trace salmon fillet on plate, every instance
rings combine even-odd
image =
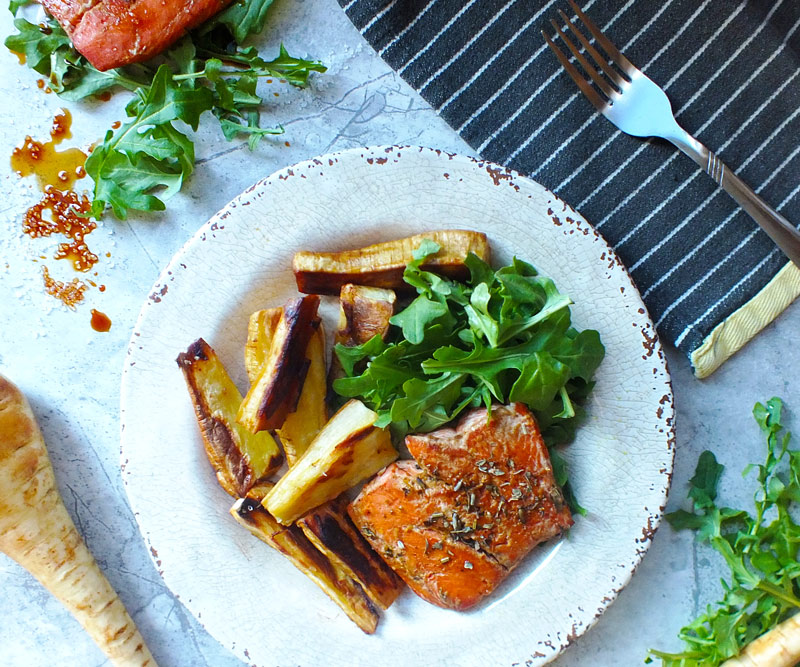
[[[59,22],[71,39],[75,47],[93,66],[102,71],[152,58],[169,46],[188,31],[204,22],[229,4],[230,0],[39,0],[45,9]]]
[[[415,460],[396,461],[366,485],[349,506],[351,518],[373,547],[421,598],[439,606],[459,610],[469,609],[494,590],[535,545],[558,535],[574,523],[554,477],[549,455],[536,421],[526,406],[517,403],[506,406],[493,406],[489,417],[486,409],[475,409],[463,417],[455,428],[443,428],[431,433],[407,436],[406,445]]]

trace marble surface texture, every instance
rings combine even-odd
[[[108,216],[89,238],[91,247],[101,258],[91,279],[107,288],[87,293],[87,302],[71,312],[43,291],[41,268],[44,262],[58,279],[72,279],[74,272],[51,258],[57,241],[25,237],[20,229],[23,212],[39,198],[34,181],[13,174],[7,158],[27,135],[45,139],[53,116],[64,102],[37,89],[35,72],[19,65],[13,53],[0,49],[0,94],[5,102],[0,127],[0,172],[4,197],[0,207],[0,370],[27,393],[42,427],[65,503],[100,565],[122,597],[161,667],[205,665],[224,667],[243,664],[201,627],[164,585],[139,534],[124,492],[119,471],[119,386],[126,346],[139,309],[161,269],[201,224],[247,186],[279,168],[330,150],[377,144],[418,144],[471,155],[469,147],[367,47],[334,0],[277,0],[270,26],[258,43],[269,53],[283,40],[291,52],[320,58],[331,68],[304,91],[264,84],[271,102],[264,120],[283,124],[287,133],[250,153],[242,143],[226,143],[211,122],[197,132],[198,168],[185,190],[171,201],[165,214],[132,216],[125,224]],[[710,448],[727,467],[720,494],[727,504],[747,502],[752,484],[739,474],[745,463],[762,459],[761,437],[750,413],[753,403],[779,394],[800,415],[800,348],[794,343],[800,324],[800,305],[795,304],[710,379],[697,381],[684,357],[668,348],[677,412],[677,453],[669,510],[681,506],[699,453]],[[648,647],[678,648],[677,630],[719,597],[724,564],[708,547],[695,545],[690,535],[662,526],[635,577],[597,624],[553,663],[558,667],[615,667],[641,664]],[[71,667],[106,664],[104,657],[66,611],[17,564],[0,555],[0,664],[18,667],[47,664]],[[115,120],[123,118],[124,93],[105,103],[69,104],[75,120],[70,145],[88,147]],[[91,307],[107,313],[113,322],[109,333],[96,333],[89,325]],[[536,619],[519,619],[519,642],[535,633]],[[11,15],[0,13],[2,35],[12,32]],[[800,424],[790,412],[789,423]]]

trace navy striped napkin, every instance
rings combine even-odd
[[[518,170],[551,189],[577,209],[607,238],[631,271],[661,335],[691,356],[716,326],[760,292],[787,261],[752,220],[689,159],[664,142],[638,140],[620,133],[583,98],[546,46],[540,31],[554,32],[548,20],[569,8],[565,0],[338,0],[352,21],[386,62],[401,74],[482,157]],[[667,90],[680,123],[710,148],[778,210],[796,223],[800,218],[800,1],[790,0],[585,0],[582,7],[636,65]]]

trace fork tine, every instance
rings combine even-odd
[[[593,105],[601,112],[606,108],[607,103],[578,71],[570,62],[568,57],[556,46],[548,34],[544,31],[541,32],[548,45],[552,50],[565,70],[570,76]]]
[[[558,11],[562,19],[575,35],[589,54],[594,60],[596,64],[600,66],[605,73],[613,82],[618,90],[621,91],[625,81],[619,73],[612,67],[608,64],[607,59],[600,54],[584,35],[573,23],[567,15],[561,10]]]
[[[585,71],[605,95],[610,99],[614,91],[598,70],[590,64],[586,58],[581,54],[579,50],[570,40],[562,30],[555,20],[551,20],[551,22],[561,38],[575,57]]]
[[[628,74],[632,71],[637,71],[637,69],[619,50],[605,35],[597,26],[580,8],[574,0],[567,0],[575,13],[586,26],[597,41],[616,64],[624,71]]]

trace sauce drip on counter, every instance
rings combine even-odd
[[[62,110],[55,118],[50,132],[51,140],[47,142],[39,142],[26,135],[23,145],[13,150],[11,158],[11,167],[22,177],[35,174],[41,189],[45,192],[48,185],[66,190],[72,187],[75,181],[85,176],[84,164],[87,156],[84,152],[76,148],[69,148],[60,152],[54,148],[64,140],[71,137],[71,116],[68,110]]]
[[[61,191],[52,186],[47,186],[43,200],[28,209],[23,220],[23,231],[32,238],[46,237],[58,232],[69,240],[59,244],[54,259],[70,259],[75,270],[84,272],[90,270],[98,261],[98,256],[88,248],[85,239],[97,226],[95,221],[87,217],[83,217],[92,207],[86,195],[79,195],[73,191]]]
[[[97,223],[85,215],[92,209],[88,196],[79,194],[71,189],[76,181],[86,176],[84,165],[87,155],[75,147],[60,151],[55,148],[65,139],[71,138],[71,115],[66,109],[55,116],[50,132],[50,141],[42,142],[26,137],[22,146],[14,149],[11,158],[11,166],[21,177],[35,175],[44,194],[41,200],[26,211],[23,220],[23,232],[32,238],[41,238],[59,234],[66,238],[65,242],[58,244],[53,258],[69,260],[76,271],[87,272],[98,262],[98,256],[89,249],[85,238],[97,227]],[[61,281],[51,277],[48,267],[43,267],[44,291],[72,309],[84,301],[86,291],[97,283],[76,279]],[[103,313],[92,310],[92,327],[98,331],[109,331],[111,320]]]
[[[106,314],[92,308],[91,313],[91,326],[95,331],[102,332],[106,332],[110,330],[112,322]]]
[[[69,282],[58,281],[52,278],[47,267],[43,267],[43,278],[46,293],[58,299],[65,305],[74,310],[76,305],[84,301],[84,297],[85,293],[88,288],[87,284],[75,278]]]

